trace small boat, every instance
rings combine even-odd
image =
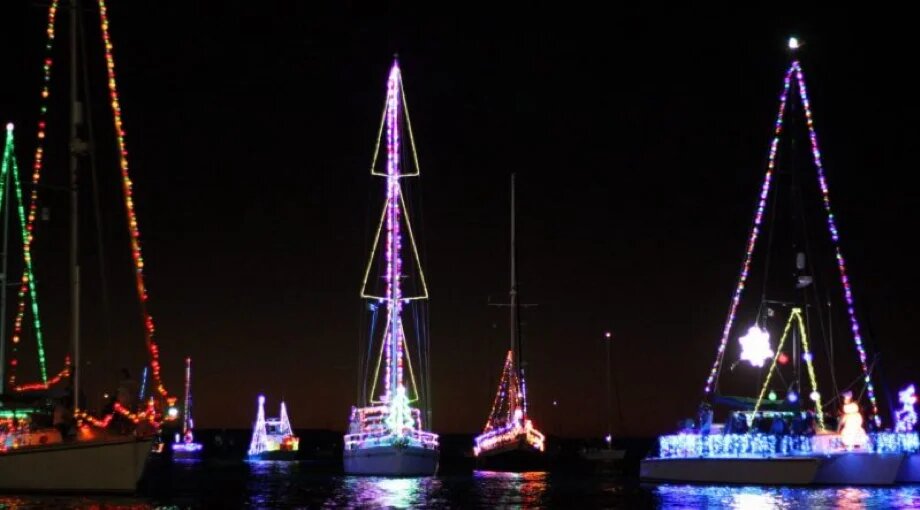
[[[259,394],[258,401],[258,412],[248,453],[248,460],[280,460],[284,461],[297,460],[298,456],[299,439],[293,432],[288,416],[285,403],[282,401],[280,405],[280,416],[276,418],[266,418],[264,410],[265,397]]]
[[[185,391],[185,400],[184,404],[181,437],[179,433],[176,433],[175,440],[171,445],[174,459],[198,459],[203,449],[203,444],[194,441],[194,424],[192,416],[192,400],[190,388],[191,366],[191,358],[186,358]]]

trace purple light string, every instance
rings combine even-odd
[[[401,306],[401,288],[400,284],[402,264],[400,256],[401,246],[401,238],[399,224],[400,211],[399,206],[399,143],[398,116],[399,106],[400,74],[398,63],[394,62],[387,82],[387,210],[387,288],[389,323],[390,328],[386,335],[387,364],[386,371],[386,394],[391,402],[402,379],[402,329],[400,316]],[[392,379],[395,367],[395,381]],[[395,360],[396,366],[392,367]]]
[[[792,64],[799,87],[799,91],[804,107],[814,163],[816,167],[819,184],[821,189],[824,208],[827,214],[827,225],[834,245],[836,258],[845,299],[847,303],[847,311],[866,386],[867,392],[872,408],[872,415],[876,425],[880,426],[881,422],[875,393],[867,363],[867,355],[863,344],[858,321],[856,317],[854,301],[840,243],[838,230],[830,204],[829,191],[821,159],[821,155],[815,130],[803,72],[800,63],[796,60]]]
[[[760,229],[773,175],[778,145],[783,125],[783,118],[795,64],[787,70],[784,80],[784,86],[780,98],[780,105],[775,124],[774,137],[770,147],[768,165],[762,186],[758,204],[745,255],[737,285],[733,295],[727,320],[723,329],[722,335],[716,358],[706,383],[704,393],[708,395],[711,391],[721,365],[739,304],[749,272],[754,249],[760,233]]]

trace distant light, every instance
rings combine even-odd
[[[813,357],[811,353],[809,352],[807,352],[803,354],[803,358],[806,363],[811,363],[813,359]]]
[[[265,399],[264,395],[260,395],[259,394],[258,399],[259,404],[264,404],[265,400]]]
[[[775,401],[777,398],[777,394],[774,392],[776,391],[770,391],[768,395],[768,399],[771,401]]]
[[[820,393],[816,391],[812,391],[814,392],[811,392],[810,397],[811,400],[817,402],[820,398]]]
[[[791,391],[787,394],[787,398],[789,402],[793,403],[797,402],[799,397],[798,396],[796,392],[792,391]]]
[[[6,127],[7,131],[13,131],[14,127],[14,125],[11,121],[10,123],[7,123]]]
[[[608,331],[604,333],[605,338],[610,339],[612,337],[612,333],[609,331]]]
[[[609,434],[608,433],[605,437],[605,440],[608,445],[612,442],[612,436]]]
[[[170,407],[168,410],[168,414],[170,418],[176,418],[178,415],[178,409],[175,407]]]
[[[795,37],[790,37],[788,43],[788,45],[789,49],[793,50],[797,50],[800,46],[800,44],[799,40]]]
[[[556,400],[553,401],[553,406],[557,406],[558,404]]]

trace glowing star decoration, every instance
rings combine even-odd
[[[917,397],[915,391],[915,387],[912,383],[903,390],[899,392],[899,402],[903,405],[896,413],[896,419],[895,432],[914,432],[917,424],[917,414],[915,409],[915,405],[917,401]]]
[[[858,403],[852,400],[852,393],[848,391],[843,394],[843,400],[844,400],[840,422],[840,438],[843,445],[849,450],[856,448],[864,448],[868,442],[868,437],[863,427],[863,418],[860,413]]]
[[[742,350],[740,359],[744,361],[748,361],[751,366],[758,367],[762,367],[765,361],[773,357],[774,353],[769,344],[770,336],[766,331],[762,330],[756,326],[752,326],[746,335],[738,339]]]
[[[795,37],[790,37],[788,41],[788,48],[793,51],[799,49],[801,45],[800,41]]]

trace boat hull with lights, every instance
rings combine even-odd
[[[45,446],[25,447],[0,454],[0,490],[55,492],[134,492],[143,473],[145,465],[151,450],[152,439],[140,439],[129,437],[123,438],[59,443]]]
[[[777,485],[887,485],[908,481],[919,473],[920,461],[914,453],[920,443],[917,433],[901,433],[883,432],[869,435],[867,444],[862,449],[850,449],[843,447],[838,434],[823,434],[811,437],[772,436],[755,434],[736,437],[731,436],[703,438],[696,434],[684,434],[662,437],[659,441],[661,457],[642,459],[640,466],[640,480],[647,482],[675,482]]]
[[[170,445],[172,452],[173,459],[182,460],[191,460],[200,459],[202,453],[203,447],[202,443],[190,442],[177,442]]]
[[[387,445],[383,446],[357,448],[345,451],[343,455],[344,470],[346,474],[353,475],[384,476],[432,476],[436,474],[439,461],[439,450],[432,448],[427,448],[420,446],[402,446]]]
[[[545,453],[533,448],[522,438],[517,441],[479,454],[476,458],[476,469],[486,471],[523,472],[536,472],[545,471],[549,468]]]
[[[644,482],[724,483],[729,484],[800,485],[808,485],[813,482],[819,469],[820,459],[813,457],[800,457],[796,458],[748,458],[726,459],[696,458],[668,459],[655,458],[642,460],[640,466],[640,480]]]

